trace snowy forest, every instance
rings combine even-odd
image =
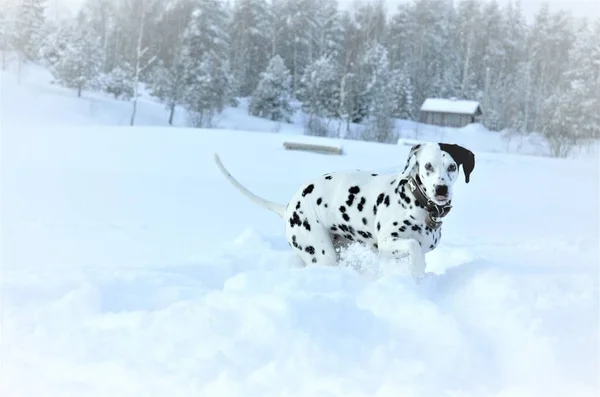
[[[6,54],[18,54],[19,62],[39,62],[50,69],[57,84],[74,89],[74,96],[85,90],[99,90],[132,103],[131,125],[135,124],[135,105],[141,83],[170,110],[169,123],[179,107],[187,111],[194,126],[211,127],[211,120],[227,106],[235,106],[241,97],[249,99],[249,114],[287,123],[297,103],[308,117],[307,134],[334,135],[324,120],[337,120],[343,125],[364,124],[364,139],[386,142],[394,141],[393,119],[418,120],[419,108],[427,97],[470,99],[480,101],[484,114],[481,122],[492,131],[538,132],[550,140],[578,144],[600,137],[600,20],[577,19],[564,12],[553,12],[543,5],[529,23],[524,16],[518,0],[503,6],[492,0],[413,0],[390,11],[381,0],[357,2],[342,9],[336,0],[86,0],[78,14],[67,19],[49,18],[44,0],[13,0],[0,8],[0,44],[2,68],[6,68]]]

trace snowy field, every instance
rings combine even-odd
[[[596,155],[564,160],[487,152],[474,147],[478,162],[467,186],[461,176],[455,188],[454,208],[445,222],[441,245],[426,257],[428,277],[417,287],[401,266],[385,266],[361,247],[351,247],[340,268],[301,267],[285,241],[282,223],[277,216],[252,204],[229,185],[212,161],[215,150],[233,174],[254,191],[274,201],[285,202],[305,179],[335,170],[359,168],[392,173],[403,167],[409,147],[344,141],[345,156],[328,156],[282,150],[284,134],[242,131],[244,126],[267,121],[223,116],[230,130],[202,130],[163,127],[164,108],[148,101],[140,105],[140,127],[127,128],[129,105],[100,96],[77,99],[69,92],[32,79],[18,87],[11,75],[2,74],[1,116],[1,362],[0,395],[9,397],[290,396],[305,397],[354,396],[426,397],[597,396],[599,392],[599,164]],[[493,144],[483,139],[473,146]]]

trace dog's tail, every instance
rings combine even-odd
[[[255,203],[276,213],[283,218],[285,210],[284,206],[267,200],[260,197],[253,193],[236,180],[223,165],[217,153],[215,153],[214,156],[215,161],[220,170],[232,184],[242,192],[248,198]]]

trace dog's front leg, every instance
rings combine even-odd
[[[425,258],[419,242],[412,238],[402,238],[390,236],[385,236],[378,241],[378,249],[381,255],[385,257],[391,257],[397,259],[401,259],[408,256],[412,277],[418,282],[420,282],[424,275],[426,266]]]

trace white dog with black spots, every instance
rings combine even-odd
[[[404,170],[400,175],[386,175],[360,171],[330,173],[307,182],[303,185],[285,206],[268,201],[254,194],[241,184],[226,170],[216,153],[215,160],[219,168],[233,185],[254,202],[280,215],[286,222],[286,235],[288,242],[305,264],[336,265],[338,257],[336,248],[340,241],[358,242],[370,246],[382,256],[399,259],[408,257],[412,275],[419,282],[423,276],[426,268],[425,254],[435,249],[440,242],[442,219],[451,209],[452,187],[458,178],[459,168],[463,167],[466,184],[475,165],[475,156],[471,151],[459,145],[442,143],[427,143],[412,146]]]

